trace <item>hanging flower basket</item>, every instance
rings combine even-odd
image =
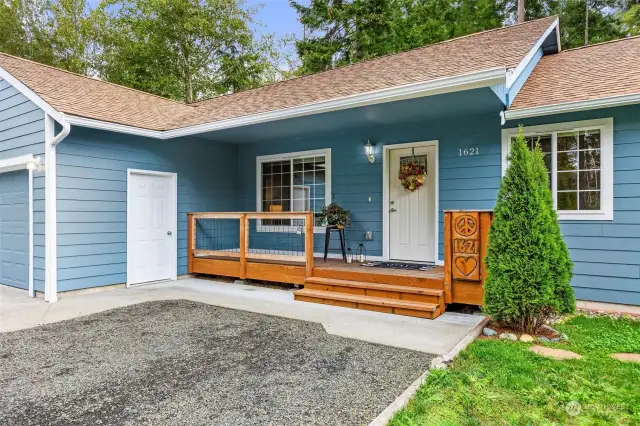
[[[402,185],[405,189],[412,192],[418,189],[423,185],[425,180],[426,170],[424,166],[420,164],[415,161],[410,161],[400,166],[399,178]]]

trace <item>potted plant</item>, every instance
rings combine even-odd
[[[317,220],[320,219],[323,225],[334,226],[340,229],[350,227],[349,211],[343,208],[335,203],[331,203],[330,205],[323,207],[321,213],[317,213],[316,216]]]

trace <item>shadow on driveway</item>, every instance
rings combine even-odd
[[[216,307],[206,304],[179,300],[148,302],[49,325],[0,335],[0,424],[27,425],[111,424],[186,425],[366,425],[428,368],[432,355],[368,343],[327,334],[320,324]]]

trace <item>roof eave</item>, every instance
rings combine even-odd
[[[622,106],[636,104],[640,104],[640,94],[625,95],[613,96],[596,99],[585,100],[533,107],[510,110],[505,111],[504,116],[506,120],[512,120],[528,118],[548,115],[575,112],[589,110]]]
[[[95,119],[73,115],[66,115],[66,119],[72,126],[76,126],[96,129],[134,135],[159,139],[166,139],[164,136],[164,131],[143,128],[131,126]]]
[[[506,68],[499,67],[478,72],[395,87],[307,104],[263,113],[253,114],[235,118],[211,122],[164,131],[164,138],[173,138],[268,122],[364,106],[395,101],[435,95],[492,86],[506,83]]]

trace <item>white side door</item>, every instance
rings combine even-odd
[[[424,262],[435,262],[437,257],[435,242],[436,238],[436,222],[437,218],[436,205],[436,146],[418,146],[414,148],[405,148],[391,149],[389,155],[389,205],[384,207],[389,209],[389,260],[400,260]],[[423,186],[412,192],[404,189],[398,177],[401,163],[410,159],[414,155],[419,161],[426,161],[427,175]]]
[[[176,210],[175,176],[167,175],[138,173],[130,172],[128,180],[128,197],[127,216],[128,220],[127,253],[127,285],[176,278],[176,251],[175,247],[176,229]]]

